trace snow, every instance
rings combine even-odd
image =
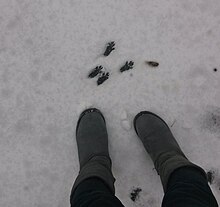
[[[91,106],[99,108],[105,116],[108,129],[110,154],[113,162],[113,172],[116,178],[116,194],[126,206],[160,206],[163,196],[163,192],[159,177],[153,169],[153,164],[136,135],[132,126],[133,119],[138,112],[146,110],[156,113],[168,123],[186,155],[194,162],[200,165],[207,171],[215,170],[215,177],[211,189],[220,203],[220,149],[220,68],[220,37],[220,2],[216,0],[173,1],[145,0],[117,0],[107,1],[95,0],[91,1],[69,0],[65,1],[55,0],[0,0],[0,172],[0,206],[15,206],[19,207],[34,206],[69,206],[69,196],[72,185],[78,173],[78,158],[75,137],[75,129],[79,114],[85,109]],[[87,79],[88,74],[96,65],[102,65],[111,77],[98,87],[95,79]],[[116,48],[108,57],[102,57],[107,43],[115,40]],[[139,200],[134,204],[129,195],[133,188],[142,188]],[[121,73],[119,71],[126,61],[134,61],[134,69]],[[156,68],[149,67],[144,61],[157,61],[160,65]],[[214,73],[213,68],[219,69]]]
[[[81,113],[85,110],[90,108],[94,108],[92,104],[88,102],[81,102],[78,107],[77,109],[77,113],[78,117],[79,117]]]
[[[124,110],[121,112],[121,118],[120,116],[121,120],[121,125],[123,129],[124,127],[124,130],[128,130],[127,131],[131,129],[131,121],[129,120],[127,112]]]

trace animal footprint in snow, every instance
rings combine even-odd
[[[113,41],[111,42],[109,42],[106,49],[104,53],[104,56],[108,56],[114,49],[115,51],[115,46],[114,48],[115,44],[115,42]]]
[[[88,77],[90,78],[94,78],[95,77],[100,73],[101,73],[101,71],[103,68],[101,65],[96,67],[89,73]]]
[[[133,69],[134,63],[133,61],[128,62],[127,60],[125,64],[125,65],[121,67],[120,72],[123,72],[128,70]]]
[[[100,85],[106,81],[109,77],[109,72],[105,73],[106,72],[102,72],[101,76],[99,77],[97,81],[97,85]]]

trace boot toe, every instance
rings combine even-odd
[[[134,127],[136,132],[139,137],[145,137],[153,132],[159,131],[162,132],[165,130],[169,130],[169,128],[165,121],[157,115],[151,112],[147,111],[143,111],[136,115],[136,116],[134,119]]]
[[[95,108],[89,108],[82,112],[79,118],[76,129],[76,135],[78,134],[79,128],[81,128],[83,126],[87,127],[87,130],[91,128],[92,128],[96,127],[91,125],[105,125],[105,119],[103,115],[100,110],[99,110]]]

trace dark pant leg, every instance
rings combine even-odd
[[[163,200],[162,207],[213,207],[217,207],[218,205],[216,200],[208,184],[207,180],[203,174],[198,170],[194,168],[190,167],[182,167],[173,172],[169,180],[166,192]]]
[[[119,200],[114,194],[105,184],[101,179],[94,177],[95,178],[91,178],[87,179],[81,183],[79,185],[71,196],[70,199],[71,207],[123,207],[122,203]]]

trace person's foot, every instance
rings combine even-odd
[[[82,168],[85,164],[87,162],[93,157],[96,156],[104,156],[109,157],[108,144],[108,137],[105,120],[103,115],[100,110],[99,110],[95,108],[91,108],[82,112],[79,118],[76,129],[76,137],[78,148],[79,158],[80,164],[80,168]]]
[[[195,167],[203,172],[205,172],[201,168],[195,165],[188,160],[180,148],[176,140],[172,134],[168,126],[164,120],[155,114],[151,112],[146,111],[142,111],[135,117],[133,122],[135,130],[138,136],[141,140],[146,150],[149,154],[153,161],[156,169],[161,178],[162,183],[165,190],[170,176],[172,172],[178,168],[188,166]]]
[[[112,163],[109,155],[108,146],[108,138],[105,120],[103,115],[98,109],[94,108],[90,108],[82,112],[79,118],[76,129],[76,136],[80,166],[80,171],[78,176],[75,182],[72,190],[72,194],[80,183],[89,178],[95,177],[101,179],[109,188],[114,194],[115,190],[114,185],[115,179],[112,173],[111,169]]]
[[[184,155],[175,139],[172,134],[168,126],[164,120],[155,114],[151,112],[145,111],[143,111],[136,115],[136,116],[134,120],[134,127],[136,132],[138,136],[141,140],[146,150],[149,154],[154,162],[158,159],[160,155],[166,152],[174,151],[179,154]]]

